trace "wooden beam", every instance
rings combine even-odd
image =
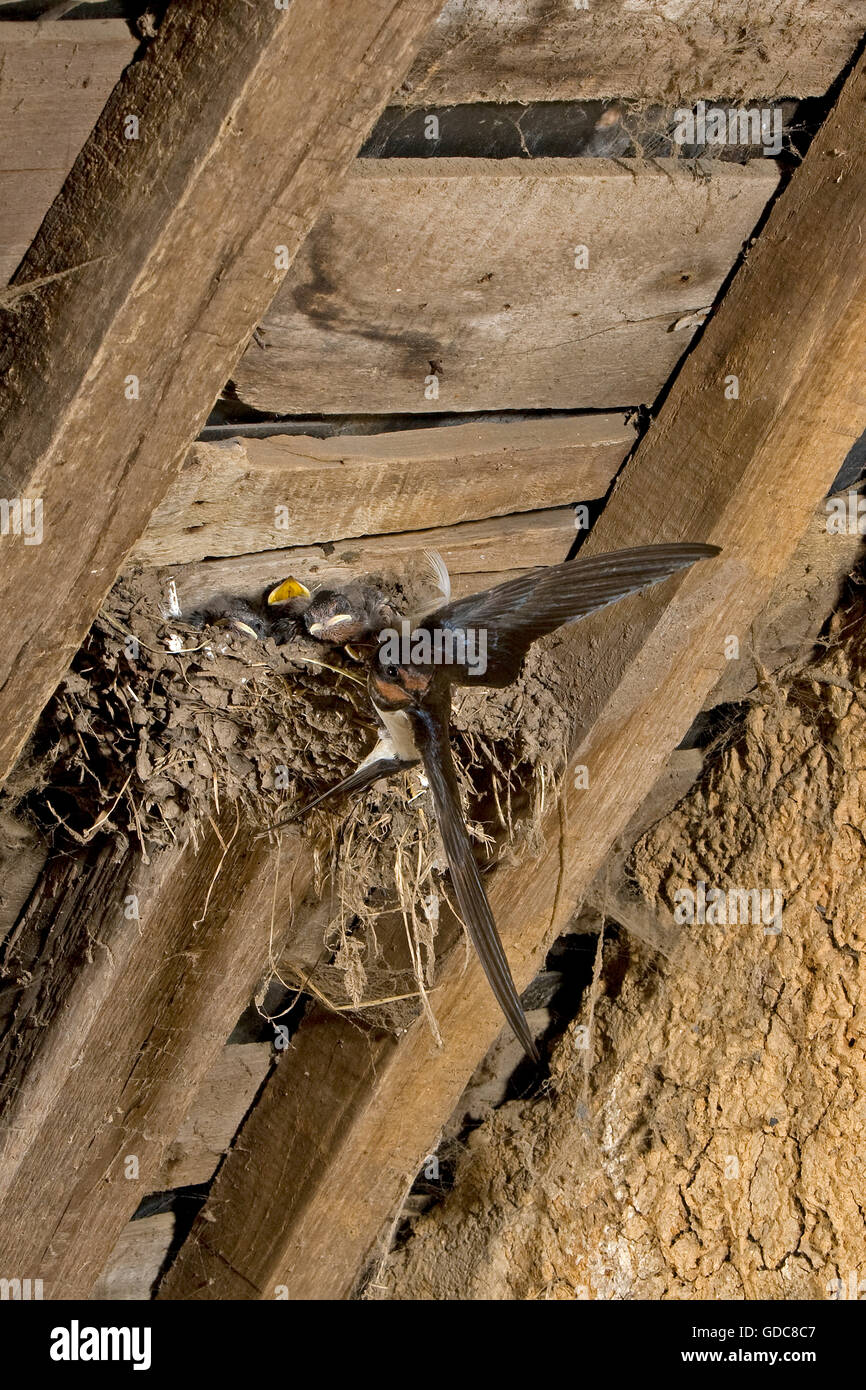
[[[95,123],[110,92],[140,44],[122,20],[87,20],[75,23],[3,22],[0,26],[0,284],[5,284],[20,262]]]
[[[92,1290],[90,1298],[94,1300],[123,1301],[131,1300],[142,1301],[150,1299],[155,1282],[168,1253],[174,1235],[175,1217],[170,1211],[132,1221],[122,1232],[106,1266]]]
[[[240,399],[264,411],[287,413],[390,412],[610,408],[652,402],[696,332],[695,312],[710,305],[779,182],[775,162],[759,159],[746,166],[716,163],[711,177],[702,180],[680,161],[425,158],[358,161],[315,229],[232,377]]]
[[[437,0],[294,0],[288,9],[219,0],[195,0],[170,8],[144,58],[126,71],[15,278],[16,287],[47,277],[51,282],[6,306],[0,412],[3,443],[0,492],[7,500],[26,499],[41,506],[41,530],[26,536],[20,520],[5,537],[0,596],[8,631],[0,659],[0,778],[4,778],[151,512],[161,499],[285,270],[389,93],[405,71],[418,40],[438,9]]]
[[[198,1091],[176,1137],[168,1147],[155,1182],[155,1190],[160,1191],[209,1181],[230,1144],[271,1065],[273,1053],[268,1043],[243,1043],[227,1045],[219,1052]],[[319,952],[322,939],[319,935]]]
[[[0,1005],[0,1268],[35,1272],[44,1280],[45,1298],[86,1297],[141,1199],[161,1185],[166,1152],[178,1135],[189,1108],[267,968],[270,946],[278,952],[311,895],[312,855],[296,835],[284,841],[280,862],[267,842],[252,840],[230,813],[200,834],[198,846],[162,851],[147,865],[135,850],[112,844],[53,860],[3,950],[4,986]]]
[[[590,554],[644,542],[713,540],[725,549],[722,557],[554,636],[552,657],[575,679],[577,736],[559,807],[548,813],[540,855],[529,864],[497,867],[488,878],[491,901],[519,988],[531,980],[553,936],[564,927],[610,844],[643,800],[723,665],[726,637],[744,633],[762,606],[866,418],[866,241],[860,233],[866,208],[866,65],[862,59],[694,352],[690,356],[585,545]],[[173,1298],[271,1298],[279,1285],[294,1299],[343,1298],[351,1292],[480,1058],[503,1024],[479,966],[458,949],[440,963],[432,998],[445,1045],[437,1052],[421,1021],[400,1040],[362,1037],[339,1019],[316,1016],[295,1035],[294,1050],[280,1061],[243,1129],[236,1161],[226,1159],[204,1210],[162,1286],[161,1296]],[[590,785],[575,785],[570,769],[586,766]]]
[[[345,538],[424,529],[433,521],[442,526],[602,497],[633,444],[636,431],[621,415],[588,415],[505,422],[474,421],[456,426],[326,438],[286,435],[194,445],[181,472],[133,552],[132,559],[146,565],[185,562]]]
[[[264,589],[290,574],[312,587],[338,584],[351,577],[385,571],[399,575],[408,565],[417,565],[425,548],[439,549],[452,575],[472,574],[484,577],[485,573],[527,568],[564,559],[575,540],[575,514],[570,507],[565,507],[415,532],[335,541],[324,546],[292,548],[276,552],[264,552],[167,568],[164,572],[165,583],[173,578],[182,611],[188,612],[218,594],[227,593],[246,598],[258,598]]]
[[[485,101],[539,101],[623,98],[677,105],[713,98],[780,98],[823,94],[849,60],[866,28],[863,0],[829,0],[817,6],[808,0],[783,0],[774,6],[745,6],[741,0],[717,0],[710,6],[691,0],[672,5],[666,0],[645,0],[627,5],[618,0],[590,0],[585,8],[566,0],[521,0],[503,5],[500,0],[448,0],[413,66],[401,92],[401,101],[413,105]]]

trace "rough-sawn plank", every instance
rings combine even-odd
[[[635,440],[635,428],[620,415],[591,415],[504,422],[474,421],[446,427],[324,438],[284,435],[194,445],[181,472],[133,552],[132,558],[146,565],[183,562],[349,538],[438,527],[602,497]]]
[[[652,402],[696,332],[695,311],[710,306],[779,182],[775,162],[761,159],[744,166],[716,163],[711,177],[701,178],[683,162],[582,159],[360,159],[309,237],[233,376],[239,398],[265,412],[324,413],[614,408]]]

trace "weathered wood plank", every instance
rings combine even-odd
[[[262,410],[287,413],[609,408],[653,401],[694,334],[694,325],[676,329],[677,322],[711,303],[778,183],[775,162],[762,159],[744,167],[722,163],[706,181],[676,161],[645,163],[592,159],[399,159],[358,161],[313,231],[232,378],[241,399]],[[576,247],[587,247],[588,268],[576,269]]]
[[[85,20],[73,25],[66,23],[0,23],[0,284],[5,283],[17,267],[93,127],[108,96],[139,44],[125,23],[119,20]]]
[[[169,1146],[155,1184],[155,1190],[160,1191],[209,1181],[232,1140],[271,1064],[272,1050],[267,1043],[228,1044],[218,1055],[203,1081],[176,1137]]]
[[[174,1232],[175,1218],[173,1213],[167,1212],[130,1222],[121,1234],[106,1266],[89,1295],[92,1300],[122,1301],[127,1300],[145,1301],[151,1298],[153,1287],[170,1248]]]
[[[182,611],[190,611],[216,594],[227,593],[246,598],[259,598],[266,585],[273,585],[290,574],[312,587],[336,585],[353,576],[385,571],[399,575],[407,565],[418,564],[425,548],[439,549],[452,575],[472,574],[480,576],[484,587],[486,573],[551,564],[565,558],[575,539],[575,514],[569,506],[415,532],[335,541],[325,546],[291,548],[167,568],[164,573],[165,582],[174,579]]]
[[[681,104],[703,98],[779,98],[823,94],[849,60],[866,27],[866,10],[861,0],[784,0],[770,7],[741,0],[675,0],[589,0],[585,8],[569,0],[449,0],[409,74],[400,98],[410,105],[503,100],[541,101],[617,97]]]
[[[184,562],[353,537],[442,526],[602,497],[633,444],[635,429],[620,415],[591,415],[508,422],[474,422],[446,427],[327,438],[288,435],[194,445],[179,476],[151,518],[147,531],[133,550],[132,558],[146,565]]]
[[[742,5],[716,5],[712,15],[697,17],[694,4],[673,14],[654,5],[622,15],[619,3],[607,10],[595,3],[587,13],[562,0],[560,12],[536,14],[540,0],[526,0],[502,13],[496,0],[453,0],[445,8],[401,96],[406,102],[428,104],[436,101],[589,99],[601,95],[663,100],[667,102],[733,96],[742,89],[749,98],[771,93],[782,76],[781,96],[821,93],[837,74],[866,25],[864,0],[830,5],[820,12],[790,0],[780,14],[750,16],[751,41],[742,43]],[[72,23],[4,22],[0,28],[0,284],[13,273],[62,184],[121,72],[136,52],[137,42],[122,20],[79,20]],[[615,43],[610,33],[626,19],[627,23]],[[686,59],[679,67],[670,60],[674,50]],[[630,60],[635,48],[641,60]]]
[[[195,0],[170,8],[144,58],[126,71],[15,277],[15,285],[54,275],[57,279],[4,309],[0,410],[3,444],[0,491],[7,498],[40,500],[43,543],[26,545],[22,534],[5,535],[0,593],[7,633],[0,656],[0,776],[4,778],[125,558],[167,489],[283,273],[394,85],[406,70],[420,36],[437,11],[438,0],[295,0],[290,8]]]
[[[724,663],[725,636],[745,632],[789,560],[820,498],[866,422],[866,243],[859,232],[866,209],[866,63],[863,59],[782,198],[695,351],[688,359],[586,543],[588,553],[675,539],[717,541],[725,554],[644,596],[626,601],[553,638],[556,658],[574,675],[579,733],[571,763],[589,768],[588,788],[566,776],[561,806],[549,814],[541,856],[530,865],[497,867],[489,877],[491,901],[519,988],[530,980],[552,935],[564,926],[610,844],[649,790]],[[293,1052],[280,1061],[242,1131],[243,1161],[224,1163],[207,1206],[163,1284],[163,1296],[180,1298],[271,1297],[280,1284],[295,1298],[347,1297],[479,1059],[502,1025],[480,968],[459,949],[440,965],[433,999],[445,1046],[437,1053],[421,1023],[399,1040],[362,1038],[339,1019],[318,1017],[295,1035]],[[738,375],[739,397],[726,398],[724,378]]]

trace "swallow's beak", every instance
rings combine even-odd
[[[289,601],[295,598],[302,597],[311,598],[310,591],[302,584],[292,577],[288,577],[267,595],[267,602],[268,606]]]
[[[257,640],[258,635],[252,626],[239,619],[234,619],[232,625],[236,630]]]
[[[335,615],[323,622],[317,622],[310,624],[308,630],[311,635],[316,635],[345,622],[350,622],[354,621],[353,615],[344,613]]]

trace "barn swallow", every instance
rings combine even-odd
[[[268,633],[268,624],[265,616],[260,607],[245,599],[224,595],[218,595],[206,603],[202,608],[182,615],[184,621],[197,628],[208,626],[228,627],[244,636],[262,640]]]
[[[452,685],[504,688],[516,680],[531,645],[544,635],[666,578],[678,570],[719,553],[718,547],[700,544],[675,544],[644,547],[571,561],[538,570],[438,608],[420,621],[412,635],[412,657],[395,659],[393,645],[382,641],[372,660],[368,680],[369,695],[384,732],[375,749],[351,776],[311,804],[367,785],[387,773],[389,760],[401,767],[423,762],[460,912],[500,1008],[531,1060],[539,1060],[488,902],[465,825],[449,737]],[[472,634],[484,634],[485,662],[471,660]]]
[[[308,634],[320,641],[347,646],[362,646],[375,639],[382,628],[394,623],[398,618],[397,612],[377,589],[357,583],[351,583],[340,591],[322,590],[315,594],[303,617]]]

